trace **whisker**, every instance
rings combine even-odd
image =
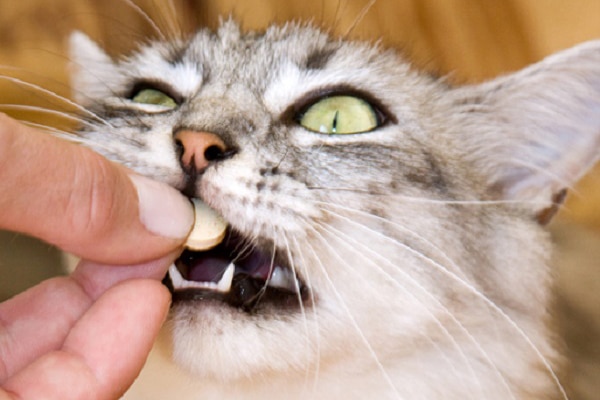
[[[169,10],[168,15],[170,18],[170,22],[168,22],[171,28],[174,37],[180,37],[183,35],[183,31],[181,23],[181,19],[179,18],[177,9],[174,0],[169,0],[168,3]]]
[[[492,368],[498,376],[509,394],[514,398],[514,396],[504,376],[498,369],[485,350],[471,333],[441,301],[434,296],[421,284],[406,272],[400,269],[394,264],[387,259],[371,249],[363,243],[338,230],[331,226],[326,226],[321,224],[322,228],[353,243],[354,247],[348,246],[343,240],[341,244],[347,246],[349,250],[353,251],[359,256],[363,258],[381,274],[419,304],[425,312],[429,315],[458,352],[470,371],[471,375],[479,385],[482,392],[484,392],[468,358],[454,337],[441,322],[414,294],[407,290],[393,277],[371,259],[366,257],[356,250],[356,248],[361,248],[375,258],[395,269],[410,283],[418,289],[436,304],[451,320],[475,347]],[[428,339],[433,346],[440,350],[440,354],[445,354],[434,340]]]
[[[568,180],[561,177],[559,175],[537,165],[535,163],[523,160],[510,160],[510,164],[521,166],[536,172],[547,177],[554,182],[560,183],[561,186],[578,195],[581,193],[575,188],[574,184],[570,183]]]
[[[107,126],[112,127],[110,123],[96,114],[90,111],[86,108],[69,99],[54,92],[32,83],[27,82],[17,78],[3,75],[0,75],[0,79],[9,81],[18,85],[30,88],[63,102],[83,113],[88,116],[102,123]]]
[[[76,123],[81,125],[85,125],[93,128],[97,128],[97,125],[88,121],[80,116],[74,115],[66,112],[60,111],[38,106],[27,105],[17,104],[0,104],[0,109],[18,111],[36,112],[48,115],[52,115],[57,116]],[[98,147],[97,142],[85,141],[85,143],[89,143],[92,147],[94,146]],[[72,134],[77,136],[81,138],[76,131]],[[83,139],[80,143],[84,143]]]
[[[376,197],[379,196],[391,197],[402,201],[433,204],[448,205],[524,205],[547,206],[546,202],[538,201],[516,200],[507,199],[499,200],[483,200],[479,199],[467,200],[453,200],[437,199],[400,195],[402,194],[392,194],[381,192],[373,192],[372,190],[347,187],[335,187],[313,186],[307,186],[307,189],[318,191],[345,192],[361,194],[365,194]]]
[[[294,261],[291,251],[290,244],[287,238],[287,235],[283,234],[282,238],[285,244],[286,254],[287,258],[290,263],[291,270],[294,275],[295,290],[297,294],[300,310],[304,323],[304,328],[306,340],[306,347],[310,352],[311,345],[308,322],[306,311],[302,297],[301,289],[299,285],[298,277],[297,272],[297,267]],[[308,381],[308,377],[310,369],[310,365],[307,364],[305,374],[305,381]]]
[[[336,7],[332,24],[333,29],[339,28],[341,23],[342,17],[342,0],[338,0],[337,3]]]
[[[254,243],[256,240],[256,237],[246,238],[236,245],[233,253],[237,256],[232,260],[234,263],[239,260],[244,258],[251,253],[254,247]]]
[[[128,5],[131,8],[147,22],[155,33],[157,34],[162,41],[166,41],[167,39],[166,35],[162,31],[155,21],[150,17],[148,13],[141,8],[134,0],[123,0],[127,6]]]
[[[386,382],[393,391],[398,399],[400,398],[400,394],[394,383],[381,362],[377,354],[366,337],[363,331],[358,324],[350,309],[348,307],[342,296],[336,288],[334,283],[315,250],[311,247],[308,248],[313,254],[314,258],[320,265],[321,272],[330,286],[335,297],[337,298],[349,319],[353,327],[373,359]],[[323,237],[315,228],[309,228],[313,233],[321,238],[322,242],[327,246],[327,241]],[[334,251],[334,255],[343,263],[346,262]]]
[[[443,274],[459,284],[464,288],[481,300],[507,322],[510,327],[521,337],[543,365],[560,391],[563,398],[568,400],[567,394],[556,373],[539,349],[527,334],[508,314],[471,284],[467,281],[461,278],[438,262],[425,256],[421,253],[407,246],[402,243],[379,232],[356,222],[349,218],[338,215],[338,217],[353,225],[358,226],[383,239],[403,248],[408,252],[423,260],[434,267]],[[376,219],[381,217],[373,216]],[[380,220],[387,221],[385,219]]]
[[[323,211],[331,213],[337,216],[341,216],[338,213],[332,210],[327,210],[327,207],[331,207],[375,220],[376,221],[381,222],[391,227],[402,231],[418,239],[427,245],[440,256],[457,271],[462,272],[462,268],[458,265],[438,246],[423,236],[411,230],[400,224],[374,214],[360,210],[332,203],[322,202],[315,202],[323,207]]]
[[[265,294],[267,290],[269,282],[270,281],[266,280],[257,294],[256,294],[254,298],[257,304],[259,303],[261,299]],[[273,271],[275,266],[275,260],[276,248],[275,244],[273,244],[273,248],[271,254],[272,254],[269,266],[269,269],[268,276],[272,276]],[[240,258],[244,258],[242,256],[238,256],[232,261],[235,265],[235,260]]]
[[[319,322],[319,317],[317,307],[314,306],[316,302],[314,292],[310,289],[309,294],[312,306],[311,308],[315,325],[314,331],[315,343],[315,358],[316,362],[315,366],[313,388],[313,393],[315,392],[318,384],[320,370],[321,348]],[[309,288],[313,287],[307,265],[307,261],[296,238],[292,236],[293,243],[300,260],[300,266],[303,266],[302,271],[304,280]],[[299,300],[301,303],[301,298]]]
[[[17,111],[27,111],[38,112],[58,116],[62,118],[76,122],[81,122],[80,118],[74,115],[68,113],[46,108],[37,106],[17,104],[0,104],[0,109],[10,110]]]
[[[75,135],[71,132],[63,130],[50,126],[44,124],[36,123],[26,120],[19,119],[18,121],[24,124],[47,132],[54,136],[71,142],[78,143],[83,143],[84,141],[79,137]]]
[[[354,30],[363,20],[378,0],[370,0],[362,9],[351,25],[342,37],[344,41],[345,40],[348,40],[349,35],[354,31]]]

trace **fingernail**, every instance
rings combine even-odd
[[[140,219],[143,225],[151,232],[164,237],[178,239],[183,239],[188,235],[192,227],[194,220],[193,208],[189,200],[176,190],[166,184],[158,182],[142,176],[131,174],[130,177],[137,191],[139,202],[139,209]]]

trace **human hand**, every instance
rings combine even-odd
[[[174,189],[131,173],[88,150],[25,127],[0,113],[0,228],[25,233],[45,240],[88,261],[82,261],[72,276],[50,279],[0,305],[0,399],[117,399],[134,380],[141,368],[168,310],[170,296],[160,282],[168,267],[177,256],[193,222],[193,211],[188,201]]]

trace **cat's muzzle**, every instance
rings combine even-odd
[[[189,301],[216,300],[248,312],[252,312],[265,305],[287,308],[297,307],[308,298],[308,290],[292,270],[276,252],[264,252],[253,246],[235,231],[228,229],[225,239],[217,246],[209,250],[201,252],[186,250],[169,270],[164,282],[172,292],[174,301]]]

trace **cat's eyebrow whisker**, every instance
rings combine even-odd
[[[438,262],[407,246],[402,243],[379,232],[338,214],[338,217],[342,219],[346,222],[362,228],[383,239],[403,248],[410,253],[423,260],[448,277],[459,284],[471,293],[481,300],[500,316],[525,342],[538,358],[552,378],[564,399],[568,400],[567,394],[556,373],[546,358],[528,335],[504,310],[482,293],[473,285],[460,277]],[[381,218],[376,216],[372,217]]]
[[[147,22],[155,33],[159,36],[162,41],[166,41],[167,37],[160,28],[155,21],[151,18],[149,14],[140,7],[135,1],[131,0],[123,0],[123,2],[131,8]]]
[[[167,3],[168,7],[168,11],[165,13],[161,12],[161,15],[167,15],[167,24],[170,28],[173,37],[178,37],[182,36],[183,32],[181,20],[178,16],[179,14],[175,5],[174,0],[169,0]]]
[[[347,41],[350,35],[363,20],[378,0],[370,0],[361,10],[353,22],[347,30],[343,35],[342,38]]]
[[[4,75],[0,75],[0,79],[9,81],[18,85],[30,88],[35,90],[40,93],[44,94],[52,98],[60,101],[70,106],[97,121],[102,123],[107,126],[112,127],[110,123],[96,114],[92,112],[83,106],[69,99],[43,87],[14,77]]]
[[[342,1],[340,0],[338,1],[337,2],[336,7],[334,15],[334,19],[331,25],[332,25],[332,29],[335,29],[339,27],[342,17],[341,9],[341,5]]]
[[[419,304],[422,308],[433,320],[440,330],[450,341],[468,367],[471,375],[479,385],[481,390],[483,390],[468,358],[454,337],[432,311],[427,307],[412,293],[405,288],[393,277],[380,266],[371,259],[355,249],[361,248],[375,258],[380,260],[392,268],[397,269],[396,265],[392,263],[380,254],[370,249],[364,242],[360,242],[352,238],[331,226],[326,226],[322,223],[322,228],[341,239],[341,244],[347,246],[348,250],[352,251],[360,257],[364,258],[366,262],[374,267],[382,275]],[[498,376],[506,389],[514,399],[514,396],[505,378],[491,359],[486,351],[471,333],[441,301],[430,293],[427,289],[405,271],[401,270],[397,270],[406,280],[433,301],[451,320],[475,347],[492,368]],[[434,341],[428,338],[434,347],[440,350],[439,345]],[[348,241],[352,242],[352,245],[347,244]],[[445,353],[441,350],[441,354]]]

